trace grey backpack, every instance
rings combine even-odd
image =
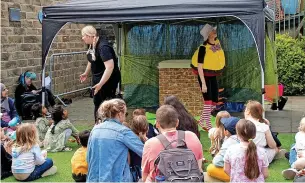
[[[203,175],[199,169],[197,161],[194,154],[191,149],[188,149],[185,140],[185,131],[178,131],[178,139],[171,142],[169,142],[163,134],[158,135],[157,137],[165,148],[161,151],[158,157],[154,162],[155,166],[155,170],[159,176],[160,175],[165,176],[165,182],[203,182],[204,178]],[[177,141],[177,147],[173,148],[171,144]]]

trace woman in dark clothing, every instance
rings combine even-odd
[[[42,102],[42,98],[41,94],[42,94],[41,90],[37,90],[37,88],[33,85],[32,81],[36,79],[36,74],[32,72],[26,71],[25,73],[21,74],[18,80],[18,86],[16,87],[15,94],[15,103],[16,109],[19,115],[22,116],[27,115],[29,114],[23,114],[22,110],[23,100],[23,95],[27,93],[33,94],[37,95],[37,100],[38,102]],[[46,107],[53,106],[55,105],[55,102],[52,94],[50,90],[46,89]]]
[[[186,109],[182,103],[181,103],[177,97],[173,96],[168,96],[170,97],[166,97],[164,103],[165,105],[169,105],[173,106],[176,110],[178,114],[179,124],[177,128],[177,130],[190,131],[196,134],[199,139],[200,139],[200,134],[198,128],[197,122],[192,116]]]
[[[94,111],[95,121],[97,121],[96,113],[101,103],[105,100],[115,98],[116,90],[117,86],[121,79],[120,71],[118,65],[118,60],[115,53],[113,48],[109,45],[107,39],[106,41],[105,35],[98,36],[96,29],[92,26],[87,26],[82,29],[82,39],[85,44],[89,45],[89,49],[87,53],[88,64],[84,73],[80,75],[81,83],[85,81],[91,69],[92,75],[92,80],[94,92],[94,103],[95,107]]]

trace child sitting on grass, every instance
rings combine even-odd
[[[86,182],[87,172],[88,174],[88,164],[86,160],[87,152],[87,148],[88,140],[90,135],[90,131],[89,130],[85,130],[79,133],[79,139],[82,146],[82,147],[77,150],[74,154],[71,160],[72,170],[72,178],[77,182]]]
[[[12,146],[14,142],[8,137],[4,134],[4,130],[5,129],[1,128],[1,135],[0,133],[1,139],[1,180],[8,177],[12,175],[11,167],[12,163],[12,156],[11,158],[12,150]]]
[[[136,115],[133,119],[130,125],[130,129],[140,138],[143,143],[143,144],[147,141],[148,123],[146,116],[142,115]],[[142,178],[141,173],[141,164],[142,158],[132,151],[129,151],[130,155],[130,167],[133,178],[134,181],[137,182]]]
[[[254,123],[247,120],[243,119],[238,121],[236,128],[238,138],[241,143],[230,146],[227,151],[224,158],[224,170],[230,177],[230,182],[265,182],[265,180],[268,176],[268,168],[269,164],[267,155],[264,149],[256,145],[253,140],[256,135],[256,127]]]
[[[53,165],[52,159],[46,158],[47,154],[46,152],[42,152],[38,144],[39,142],[36,128],[34,124],[24,123],[18,127],[16,132],[17,136],[16,141],[12,149],[12,172],[16,180],[23,181],[31,181],[50,175],[55,174],[57,170],[57,167]]]
[[[298,173],[299,171],[304,169],[305,167],[305,117],[301,119],[298,129],[299,129],[299,131],[295,136],[295,144],[292,148],[289,157],[289,162],[291,166],[292,167],[283,171],[282,172],[282,176],[283,174],[284,178],[289,180],[294,179],[294,178]]]
[[[152,124],[148,123],[148,127],[149,129],[147,133],[147,138],[149,139],[153,137],[157,136],[158,132],[157,130]],[[146,112],[145,109],[135,109],[133,112],[133,119],[136,115],[137,116],[141,115],[146,116]]]
[[[239,118],[234,117],[230,117],[228,118],[222,118],[217,122],[221,123],[221,127],[222,126],[224,131],[223,135],[225,136],[224,141],[218,153],[214,156],[213,160],[213,164],[210,164],[207,168],[207,174],[212,177],[225,182],[229,182],[230,181],[230,177],[225,173],[223,168],[224,164],[224,157],[227,150],[230,146],[240,143],[236,134],[236,125],[239,120]]]
[[[51,125],[46,134],[44,142],[44,146],[47,150],[51,152],[68,151],[72,151],[72,148],[66,147],[67,142],[71,135],[72,136],[76,139],[76,140],[79,145],[78,131],[73,125],[68,118],[68,113],[66,109],[65,109],[61,106],[55,106],[52,113],[53,124]]]
[[[47,108],[43,106],[39,103],[37,103],[33,105],[32,108],[31,108],[34,119],[36,120],[35,125],[37,129],[39,136],[40,143],[41,142],[43,142],[46,134],[53,121],[47,119],[46,116],[48,112]]]
[[[209,131],[209,137],[211,141],[211,146],[209,150],[213,158],[217,153],[218,153],[220,149],[225,138],[225,130],[224,126],[221,122],[221,119],[224,118],[229,118],[230,116],[230,114],[226,111],[221,111],[217,113],[216,118],[216,128],[211,128]]]

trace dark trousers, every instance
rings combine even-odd
[[[93,96],[93,100],[95,108],[94,107],[94,112],[95,122],[99,121],[98,120],[98,117],[97,112],[98,108],[99,108],[103,101],[115,98],[116,96],[116,89],[121,79],[121,76],[119,72],[116,74],[111,76],[108,81],[104,84],[97,94]],[[100,82],[101,78],[101,76],[93,76],[92,79],[93,86]],[[94,89],[92,89],[93,95],[94,93]]]
[[[74,182],[86,182],[86,179],[87,175],[85,174],[79,174],[75,175],[77,174],[72,174],[72,178],[76,181]]]
[[[1,180],[12,175],[11,168],[12,163],[12,159],[11,155],[7,153],[3,145],[1,145]]]
[[[275,134],[272,130],[270,126],[270,130],[273,138],[276,143],[277,147],[281,147],[282,145],[280,141],[277,136],[276,134],[275,136]]]

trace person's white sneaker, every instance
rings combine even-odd
[[[285,153],[288,151],[285,149],[280,149],[280,150],[276,155],[274,158],[275,159],[281,159],[285,157]]]
[[[57,167],[56,166],[52,166],[51,168],[44,172],[41,176],[44,177],[51,175],[54,175],[57,171]]]
[[[283,170],[282,173],[283,177],[288,180],[293,180],[297,173],[297,170],[293,168],[288,168],[290,169]]]

